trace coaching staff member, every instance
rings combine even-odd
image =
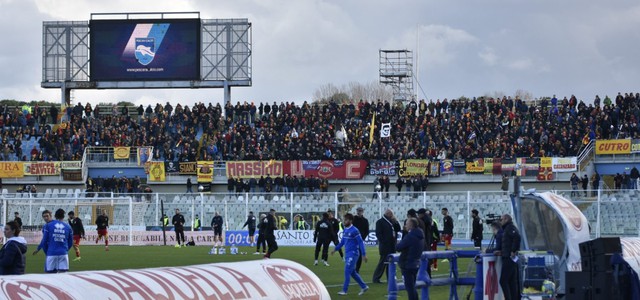
[[[275,209],[270,209],[270,213],[267,216],[263,221],[265,224],[265,239],[267,243],[268,247],[268,251],[264,256],[264,258],[270,258],[271,254],[277,250],[278,246],[276,240],[274,231],[276,230],[277,226],[275,215],[276,211]]]
[[[501,271],[500,284],[502,288],[505,300],[513,300],[520,299],[519,283],[518,278],[518,267],[517,262],[514,261],[520,248],[521,237],[519,231],[513,223],[512,218],[508,213],[502,216],[501,220],[503,231],[501,252],[502,262],[502,267]]]
[[[385,271],[388,279],[388,266],[385,262],[388,255],[396,252],[397,235],[401,230],[400,225],[396,219],[391,209],[386,209],[384,215],[376,223],[376,235],[378,240],[378,244],[380,257],[378,264],[374,272],[372,281],[375,283],[381,283],[380,279]]]
[[[174,226],[174,228],[176,236],[176,241],[177,243],[175,247],[178,247],[185,246],[184,228],[183,226],[185,222],[184,216],[180,213],[180,210],[176,208],[175,210],[175,214],[172,219],[172,223]]]

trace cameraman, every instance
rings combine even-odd
[[[501,223],[500,221],[494,221],[490,224],[493,235],[492,239],[489,246],[486,251],[486,253],[492,253],[497,256],[499,256],[502,254],[500,253],[502,246],[502,238],[503,232],[502,228]]]
[[[483,224],[482,220],[479,216],[479,213],[477,209],[472,209],[471,211],[472,223],[472,229],[471,240],[473,241],[475,249],[480,249],[483,235]]]

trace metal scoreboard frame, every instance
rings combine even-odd
[[[117,14],[103,13],[91,14],[91,20],[121,20],[125,21],[166,20],[174,20],[183,18],[200,19],[199,68],[200,75],[198,80],[129,80],[101,81],[91,80],[91,42],[90,21],[43,21],[42,88],[61,88],[61,104],[70,102],[71,89],[139,89],[200,88],[223,88],[225,103],[230,101],[231,87],[247,87],[252,85],[252,27],[248,19],[201,19],[199,12],[181,12],[179,13],[125,13]]]

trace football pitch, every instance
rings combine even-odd
[[[210,246],[201,246],[177,248],[170,246],[111,246],[107,253],[104,246],[90,245],[81,245],[82,261],[71,261],[76,257],[73,248],[69,253],[71,271],[110,270],[181,266],[215,263],[256,260],[261,260],[263,255],[252,255],[256,248],[250,247],[239,247],[239,251],[249,253],[245,255],[239,254],[209,255]],[[314,266],[314,247],[302,247],[282,246],[271,256],[275,258],[288,259],[299,263],[310,269],[320,278],[327,288],[332,299],[349,299],[358,298],[359,287],[352,279],[348,296],[340,296],[336,293],[342,289],[344,265],[338,253],[329,256],[329,267],[325,266],[320,262],[318,266]],[[370,289],[363,297],[370,299],[386,299],[387,291],[387,284],[371,284],[372,275],[379,258],[377,247],[367,247],[368,263],[363,262],[360,273]],[[36,246],[28,245],[26,274],[44,273],[44,255],[41,250],[36,256],[31,255]],[[467,274],[475,274],[475,267],[470,267],[471,259],[459,259],[458,263],[460,276],[473,276]],[[449,293],[449,286],[431,288],[431,299],[448,299]],[[439,262],[438,271],[433,273],[434,277],[448,276],[449,270],[449,262]],[[458,287],[458,296],[464,300],[471,287]],[[401,291],[397,299],[407,299],[406,293]]]

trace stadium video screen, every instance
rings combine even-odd
[[[162,20],[90,20],[90,80],[95,81],[131,81],[154,80],[200,80],[200,19],[164,19]]]

